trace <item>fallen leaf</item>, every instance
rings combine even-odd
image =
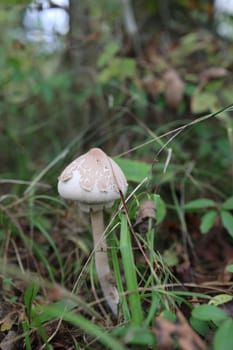
[[[171,69],[165,73],[163,78],[164,82],[164,95],[168,106],[174,109],[178,108],[178,107],[182,101],[184,96],[184,83],[177,72],[175,70]]]
[[[146,234],[148,232],[149,224],[149,219],[152,219],[154,223],[156,219],[156,217],[155,202],[152,200],[147,200],[142,203],[141,204],[138,211],[135,224],[136,229],[142,234]]]
[[[12,319],[9,317],[8,317],[2,322],[0,330],[3,331],[1,332],[7,331],[11,329],[13,324]]]
[[[150,218],[154,219],[156,218],[155,213],[155,204],[153,200],[147,200],[142,203],[141,204],[139,208],[137,216],[136,223],[142,222],[145,219]]]
[[[160,92],[160,81],[156,78],[152,76],[147,76],[149,77],[145,77],[142,81],[142,86],[145,88],[146,92],[152,95]]]
[[[157,339],[157,345],[160,350],[167,350],[172,349],[172,345],[175,339],[176,340],[181,350],[206,350],[206,346],[204,342],[200,337],[191,327],[186,319],[182,313],[178,310],[176,314],[177,318],[177,322],[172,322],[167,320],[160,316],[156,318],[156,326],[155,331]]]
[[[204,80],[205,82],[210,80],[222,78],[227,76],[229,73],[226,68],[220,67],[210,67],[212,68],[208,68],[202,71],[199,76],[199,77],[202,82]]]
[[[16,343],[15,338],[17,338],[17,333],[14,331],[9,331],[8,333],[1,342],[0,345],[0,349],[3,350],[12,350],[16,349]]]

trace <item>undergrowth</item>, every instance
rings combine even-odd
[[[156,2],[147,1],[145,8],[135,2],[138,17],[142,23],[150,23],[157,13],[156,25],[145,36],[152,36],[136,49],[119,24],[121,19],[118,1],[85,2],[85,18],[91,23],[91,33],[78,33],[77,38],[68,37],[64,51],[51,54],[41,51],[41,42],[28,43],[22,29],[22,15],[26,8],[23,1],[13,8],[1,3],[1,60],[0,144],[1,148],[0,241],[0,300],[0,348],[4,350],[109,349],[118,350],[135,349],[228,350],[233,348],[232,290],[233,256],[233,194],[232,47],[202,26],[190,28],[200,14],[207,16],[207,10],[196,2],[173,1],[171,5],[173,19],[162,34],[157,26],[162,25]],[[57,178],[64,166],[91,147],[100,147],[115,160],[125,173],[129,186],[126,196],[105,214],[109,258],[120,296],[118,315],[114,317],[102,295],[95,270],[93,245],[89,218],[79,210],[77,203],[62,200],[57,194]]]
[[[2,289],[1,344],[13,343],[15,349],[57,349],[61,348],[80,349],[106,348],[113,349],[148,349],[163,348],[163,341],[168,342],[171,347],[185,349],[184,344],[191,348],[206,349],[205,337],[210,334],[215,349],[220,349],[226,338],[232,334],[233,324],[232,317],[221,307],[232,300],[231,283],[206,283],[186,273],[195,273],[195,265],[198,253],[195,238],[190,230],[190,213],[205,209],[205,213],[200,222],[200,229],[203,235],[216,227],[231,241],[233,199],[224,192],[219,193],[198,171],[192,162],[176,164],[178,154],[174,143],[194,126],[200,123],[216,123],[216,117],[221,118],[222,110],[216,113],[203,117],[159,135],[154,135],[146,142],[127,152],[134,155],[131,159],[125,154],[115,159],[125,172],[130,185],[125,201],[105,216],[110,220],[106,230],[109,247],[109,255],[120,296],[118,315],[116,320],[111,314],[100,292],[95,273],[89,220],[74,203],[65,202],[59,198],[56,192],[56,178],[52,183],[52,189],[48,181],[48,173],[52,171],[53,177],[70,148],[65,149],[30,182],[10,179],[1,179],[15,190],[1,196],[1,265]],[[150,162],[136,160],[136,151],[156,143],[160,146]],[[161,153],[166,153],[163,161],[159,162]],[[144,211],[140,211],[143,203],[147,203]],[[218,212],[222,221],[216,223]],[[188,192],[191,184],[196,191]],[[9,340],[5,335],[10,332],[12,336]],[[230,273],[232,267],[229,263],[227,268]],[[166,193],[170,187],[171,198]],[[195,218],[191,218],[197,230]],[[166,331],[166,341],[162,338]],[[232,106],[223,110],[230,111]]]

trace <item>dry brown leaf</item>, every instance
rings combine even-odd
[[[142,234],[146,234],[148,231],[149,219],[153,220],[153,222],[155,222],[156,216],[155,204],[153,200],[147,200],[141,204],[138,211],[135,224],[135,228]]]
[[[217,79],[225,77],[230,73],[225,68],[221,67],[211,67],[206,69],[201,72],[199,77],[201,81],[205,81],[205,82],[213,79]]]
[[[47,302],[51,303],[62,299],[63,295],[62,289],[57,285],[52,286],[54,287],[49,288],[46,292],[46,302]]]
[[[9,331],[8,333],[1,342],[0,345],[0,349],[3,350],[13,350],[17,347],[16,346],[15,338],[17,338],[17,333],[14,331]]]
[[[156,320],[156,327],[155,331],[157,339],[158,348],[161,350],[167,350],[171,349],[175,338],[178,343],[181,350],[206,350],[206,345],[196,332],[192,329],[188,322],[182,313],[178,309],[177,314],[177,321],[176,323],[166,320],[159,316]]]
[[[156,218],[155,213],[155,204],[153,200],[147,200],[142,203],[141,204],[138,211],[137,215],[136,224],[140,223],[145,219],[150,218],[154,219]]]
[[[146,92],[152,95],[159,93],[161,88],[160,87],[161,84],[159,79],[156,78],[152,76],[147,76],[149,77],[145,77],[142,81],[142,86],[145,88]]]
[[[156,327],[155,332],[157,340],[157,345],[160,350],[168,350],[172,349],[173,338],[172,336],[174,332],[175,326],[172,322],[164,319],[160,317],[159,316],[156,320]]]
[[[166,71],[163,78],[164,82],[164,95],[167,103],[169,107],[175,109],[179,106],[183,99],[184,95],[184,83],[177,72],[173,69]]]

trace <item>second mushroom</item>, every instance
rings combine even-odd
[[[127,181],[122,171],[118,165],[99,148],[94,148],[76,159],[67,166],[59,177],[58,186],[58,191],[62,198],[78,201],[81,210],[85,212],[90,212],[94,245],[96,270],[99,280],[101,288],[108,304],[114,314],[117,315],[119,296],[115,283],[113,275],[110,268],[108,260],[106,240],[104,236],[105,227],[104,226],[103,209],[112,206],[115,200],[121,198],[121,193],[125,194],[127,187]]]

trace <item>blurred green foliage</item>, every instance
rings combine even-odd
[[[123,26],[121,17],[122,13],[117,1],[102,1],[97,5],[90,1],[86,3],[90,14],[95,20],[91,27],[91,37],[87,36],[82,39],[78,48],[69,46],[69,38],[63,38],[68,41],[65,50],[48,54],[42,49],[41,42],[34,43],[27,41],[22,22],[26,4],[20,4],[10,9],[2,2],[0,28],[2,32],[0,54],[0,67],[2,73],[0,79],[1,93],[0,112],[1,148],[5,150],[1,156],[1,162],[4,176],[12,175],[22,179],[26,179],[47,164],[75,139],[76,155],[82,147],[83,141],[88,148],[93,144],[97,145],[110,140],[115,144],[117,134],[125,135],[133,147],[148,137],[148,131],[137,124],[137,118],[144,121],[153,132],[176,123],[181,117],[186,118],[189,101],[183,100],[177,116],[167,108],[164,97],[163,72],[171,65],[179,70],[182,64],[182,75],[186,83],[185,90],[191,99],[192,112],[196,114],[215,111],[223,105],[219,100],[219,91],[226,104],[230,103],[229,83],[223,88],[223,80],[214,85],[209,81],[202,90],[198,90],[198,75],[189,69],[196,57],[204,55],[215,64],[222,62],[224,67],[230,64],[230,52],[223,60],[210,34],[197,32],[183,33],[175,49],[164,52],[158,63],[146,62],[135,56],[122,35]],[[192,147],[196,147],[198,156],[208,157],[213,146],[212,133],[215,126],[211,130],[201,123],[190,133],[180,139],[178,143],[174,140],[173,147],[180,154],[182,147],[186,148],[187,159],[193,156]],[[229,145],[225,138],[225,132],[223,128],[216,131],[216,140],[219,144],[214,155],[214,160],[223,159],[222,155],[226,153],[224,167],[229,167]],[[144,20],[145,16],[159,16],[160,5],[157,1],[155,7],[150,0],[142,10],[140,3],[135,3],[135,13],[140,24],[139,9]],[[79,55],[91,49],[94,48],[95,60],[88,68],[79,59]],[[151,147],[142,147],[138,154],[151,157],[158,145],[152,144]],[[185,4],[181,1],[176,1],[176,5],[182,8],[195,6],[192,2]],[[155,86],[155,92],[151,91],[147,84],[150,78]],[[199,1],[195,5],[197,11],[206,11]],[[153,29],[149,28],[145,35],[153,35]],[[197,142],[204,137],[208,139],[207,143]],[[127,105],[128,117],[122,108]],[[157,55],[155,46],[151,58]],[[84,142],[82,138],[84,133],[86,137]],[[214,123],[210,121],[210,129]],[[106,146],[111,148],[111,144]]]
[[[30,350],[31,321],[38,321],[38,327],[43,331],[44,322],[60,316],[76,328],[83,329],[84,336],[80,343],[86,347],[86,332],[111,348],[130,346],[134,347],[155,346],[155,319],[161,313],[173,315],[175,303],[192,307],[189,298],[197,300],[201,296],[187,289],[187,294],[177,294],[177,288],[170,289],[176,267],[190,252],[179,250],[189,234],[185,216],[191,212],[198,216],[200,222],[191,221],[192,231],[205,234],[215,228],[228,231],[227,239],[231,242],[233,235],[232,163],[233,157],[233,136],[232,107],[223,108],[232,104],[233,45],[217,37],[212,29],[213,1],[132,1],[139,30],[136,38],[129,37],[124,27],[123,12],[118,0],[80,1],[77,31],[72,31],[65,37],[59,37],[64,47],[54,52],[47,50],[42,34],[37,36],[38,41],[29,41],[22,23],[28,1],[3,1],[0,5],[0,83],[1,93],[0,106],[1,188],[3,193],[0,198],[0,248],[5,260],[19,265],[22,271],[30,269],[49,281],[57,282],[68,289],[77,289],[87,305],[82,311],[92,310],[94,319],[97,308],[93,300],[94,276],[87,257],[91,248],[90,231],[84,239],[77,236],[77,232],[88,232],[88,223],[72,208],[59,199],[55,187],[65,157],[64,164],[91,146],[104,148],[107,153],[117,155],[116,160],[126,175],[129,184],[128,215],[135,233],[132,240],[126,219],[121,224],[121,240],[124,264],[127,268],[127,285],[122,290],[125,325],[109,333],[109,319],[95,318],[96,323],[81,315],[70,312],[76,304],[64,311],[66,301],[57,304],[45,293],[45,305],[34,307],[41,296],[36,284],[27,286],[22,301],[25,306],[24,330],[26,347]],[[232,331],[232,320],[218,306],[202,305],[192,312],[191,324],[203,337],[211,330],[216,331],[214,349],[218,350]],[[112,261],[118,269],[118,279],[123,286],[121,261],[118,257],[120,224],[116,217],[109,233],[114,233],[114,249]],[[156,211],[147,224],[147,212],[140,223],[146,226],[136,225],[138,212],[146,197],[155,204]],[[169,98],[177,93],[177,78],[181,90],[175,104],[169,103]],[[129,298],[135,325],[130,323],[126,299]],[[59,287],[54,298],[63,298],[64,290]],[[165,75],[169,71],[173,73],[173,81],[166,81]],[[37,194],[37,188],[47,193]],[[232,272],[232,265],[228,265],[228,272]],[[8,282],[8,288],[13,288],[13,283]]]
[[[1,33],[0,62],[1,76],[0,81],[1,91],[0,114],[0,127],[1,131],[0,146],[4,151],[1,155],[2,172],[7,176],[18,177],[22,179],[29,178],[37,168],[36,162],[40,163],[40,167],[49,162],[62,147],[59,138],[64,140],[63,146],[68,141],[70,132],[74,127],[70,118],[70,113],[79,103],[75,93],[72,89],[72,70],[63,69],[61,64],[62,54],[56,54],[50,55],[40,51],[40,44],[27,42],[22,24],[23,8],[10,10],[2,8],[0,26]],[[64,129],[68,132],[63,133]]]

